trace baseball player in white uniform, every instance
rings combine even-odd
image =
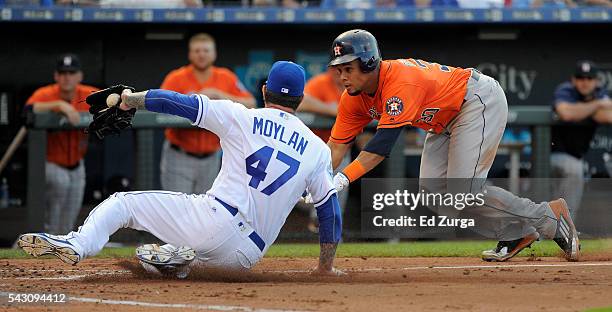
[[[263,90],[266,107],[261,109],[250,109],[228,100],[212,100],[200,94],[186,95],[164,90],[151,90],[134,93],[126,89],[121,96],[121,109],[137,108],[189,118],[194,125],[213,132],[220,137],[223,154],[221,170],[207,194],[188,194],[165,191],[148,191],[115,193],[95,208],[77,231],[61,236],[38,233],[22,234],[19,239],[19,246],[32,256],[51,254],[70,264],[75,264],[85,258],[99,253],[114,232],[123,227],[148,231],[169,245],[159,246],[151,244],[137,248],[137,257],[146,268],[184,277],[192,265],[239,270],[249,269],[260,260],[277,237],[288,215],[306,189],[312,195],[319,217],[321,251],[318,272],[324,274],[342,274],[332,266],[337,244],[341,237],[342,223],[340,209],[332,179],[331,154],[326,144],[309,130],[293,113],[302,100],[305,78],[302,66],[291,62],[279,61],[273,65]]]

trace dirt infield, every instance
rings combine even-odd
[[[505,264],[486,263],[474,258],[340,258],[337,263],[339,267],[349,272],[348,276],[340,278],[322,278],[309,275],[306,271],[315,265],[316,259],[265,258],[250,274],[230,274],[218,272],[193,272],[187,280],[173,280],[145,276],[135,261],[104,259],[88,259],[76,266],[65,265],[56,259],[0,260],[0,310],[17,311],[61,310],[80,311],[158,311],[177,310],[249,311],[261,309],[286,311],[291,310],[336,311],[437,311],[441,310],[500,311],[574,311],[592,307],[612,306],[612,256],[592,256],[584,262],[569,263],[557,258],[526,259],[521,257]],[[64,293],[70,297],[69,303],[48,305],[24,304],[7,304],[9,293]]]

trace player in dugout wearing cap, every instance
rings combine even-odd
[[[559,178],[558,191],[567,201],[571,209],[571,215],[575,219],[581,203],[584,185],[584,163],[583,158],[590,149],[590,145],[599,124],[608,124],[612,122],[612,103],[605,89],[599,85],[600,81],[597,75],[599,71],[595,63],[587,60],[581,60],[576,63],[573,75],[570,80],[562,83],[557,87],[554,94],[553,109],[561,122],[551,127],[551,166],[553,178]]]
[[[82,205],[85,187],[85,168],[83,159],[87,150],[88,136],[80,130],[63,130],[59,131],[48,131],[45,172],[46,186],[45,192],[47,207],[45,222],[45,230],[53,234],[65,233],[72,230]],[[58,56],[54,76],[55,83],[37,89],[26,102],[26,109],[31,109],[35,112],[51,111],[64,115],[71,125],[77,125],[80,121],[79,112],[88,112],[88,105],[82,100],[90,94],[98,89],[94,87],[82,84],[83,76],[81,68],[81,63],[77,55],[70,53]]]

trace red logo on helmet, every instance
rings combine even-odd
[[[334,47],[334,56],[340,56],[341,54],[341,52],[342,46],[338,45]]]

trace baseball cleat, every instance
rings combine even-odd
[[[38,257],[44,255],[53,255],[68,264],[74,265],[81,260],[81,256],[77,251],[75,247],[66,236],[52,235],[44,233],[29,233],[21,235],[18,239],[18,246],[31,256]]]
[[[194,260],[196,255],[194,250],[185,246],[175,247],[169,244],[161,246],[154,244],[147,244],[138,247],[136,250],[136,256],[145,270],[151,273],[166,276],[175,276],[178,278],[186,278],[190,271],[188,265]]]
[[[534,232],[522,238],[510,241],[499,241],[496,248],[492,250],[483,251],[481,256],[484,261],[490,261],[503,262],[508,260],[516,255],[525,248],[530,247],[532,243],[538,240],[540,236],[538,232]]]
[[[577,231],[571,217],[567,203],[563,198],[549,202],[550,207],[557,219],[557,228],[554,240],[564,252],[566,260],[571,261],[578,261],[580,253],[580,244]]]

